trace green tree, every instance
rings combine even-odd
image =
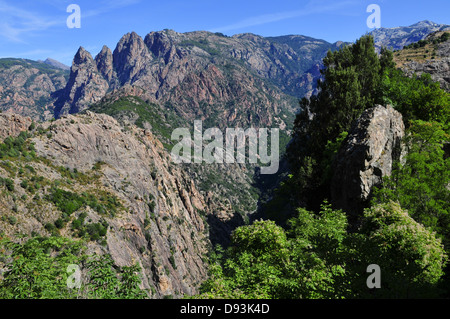
[[[327,202],[324,201],[318,214],[313,213],[303,208],[299,208],[297,217],[293,218],[288,222],[290,226],[288,232],[293,244],[293,256],[295,272],[298,274],[297,280],[300,287],[301,288],[295,298],[327,298],[340,299],[350,294],[350,288],[347,283],[347,272],[343,253],[346,251],[345,242],[347,235],[348,222],[345,213],[340,210],[333,210]]]
[[[384,48],[380,58],[375,51],[373,36],[367,35],[357,40],[355,44],[334,52],[329,51],[327,55],[323,60],[324,68],[321,72],[324,79],[318,83],[319,93],[308,99],[302,99],[300,105],[302,112],[296,117],[293,133],[293,140],[288,149],[288,156],[298,187],[294,192],[309,202],[307,206],[316,210],[324,199],[328,197],[329,191],[328,181],[330,158],[324,151],[328,143],[336,143],[343,132],[348,132],[352,124],[360,115],[366,109],[383,103],[382,88],[382,76],[386,69],[392,66],[392,53]]]
[[[67,288],[66,282],[68,277],[66,270],[68,265],[73,264],[81,264],[82,259],[83,244],[80,242],[76,242],[60,237],[40,238],[36,237],[30,239],[22,244],[12,242],[6,239],[0,240],[1,254],[2,259],[7,261],[7,270],[4,275],[4,279],[0,281],[0,298],[7,299],[63,299],[72,298],[75,296]]]
[[[410,120],[436,121],[446,125],[446,131],[449,132],[450,110],[450,94],[440,88],[440,83],[432,81],[430,74],[424,74],[419,77],[408,77],[400,70],[391,69],[384,74],[382,82],[382,87],[383,97],[386,103],[393,105],[403,115],[405,123],[409,125]]]
[[[13,242],[5,238],[0,238],[0,263],[7,270],[0,281],[0,298],[7,299],[65,299],[82,298],[105,299],[142,299],[148,296],[145,290],[140,289],[141,279],[139,275],[140,269],[137,265],[126,267],[116,267],[110,255],[96,256],[89,256],[85,254],[85,242],[73,240],[61,237],[52,237],[46,238],[34,237],[21,243]],[[67,267],[73,264],[78,265],[83,271],[82,286],[78,289],[68,289],[67,284],[68,275]]]
[[[222,264],[216,264],[211,267],[211,278],[203,285],[202,290],[206,297],[211,298],[221,297],[230,298],[273,298],[276,291],[280,291],[281,286],[294,284],[294,282],[284,278],[286,270],[285,264],[289,262],[289,245],[284,230],[273,222],[269,221],[258,221],[253,226],[242,227],[238,228],[232,235],[232,241],[233,245],[229,248],[224,256],[221,255],[213,257],[214,261],[217,257]],[[289,289],[284,291],[288,293]]]
[[[385,204],[377,205],[365,211],[363,224],[359,232],[348,237],[347,261],[349,265],[349,279],[354,288],[355,297],[364,298],[434,298],[439,297],[441,292],[437,287],[444,274],[443,270],[448,258],[440,239],[432,232],[409,216],[407,211],[403,210],[398,204],[391,202]],[[366,284],[367,275],[366,266],[377,263],[381,270],[381,289],[368,290]]]
[[[346,216],[341,212],[334,212],[328,205],[324,205],[321,215],[317,216],[303,209],[298,209],[298,217],[290,221],[290,230],[287,232],[272,221],[257,221],[253,225],[240,227],[232,234],[232,246],[225,251],[219,249],[217,254],[213,255],[210,279],[203,284],[201,290],[203,298],[338,298],[342,291],[342,279],[345,272],[338,256],[341,250],[346,231]]]
[[[450,180],[450,158],[445,158],[443,147],[445,142],[449,140],[449,135],[444,131],[442,123],[420,121],[413,121],[405,139],[405,144],[409,150],[402,163],[397,163],[391,175],[384,178],[382,187],[375,191],[374,201],[378,203],[385,203],[391,201],[398,202],[403,208],[407,209],[412,217],[417,221],[437,232],[444,238],[445,246],[450,250],[450,191],[448,187]]]

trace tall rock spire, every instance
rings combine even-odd
[[[113,67],[113,59],[112,52],[105,44],[102,49],[96,57],[95,59],[96,65],[98,70],[106,80],[110,83],[116,75],[115,74]]]
[[[100,75],[95,62],[90,53],[82,47],[80,47],[75,56],[72,65],[69,80],[65,88],[59,93],[59,97],[55,104],[55,116],[58,117],[65,114],[72,113],[77,113],[88,108],[89,105],[98,101],[105,95],[109,87],[107,81]]]
[[[113,53],[113,65],[116,72],[117,72],[118,78],[121,84],[132,83],[141,70],[145,68],[145,65],[149,63],[152,59],[152,55],[145,44],[142,38],[134,32],[126,34],[122,37]]]

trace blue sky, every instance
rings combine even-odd
[[[429,20],[439,23],[450,24],[450,1],[446,0],[409,1],[401,0],[261,0],[163,0],[67,0],[0,0],[0,57],[18,57],[36,60],[50,57],[69,65],[79,46],[83,46],[95,56],[105,43],[113,50],[121,37],[128,32],[134,31],[144,37],[148,32],[170,29],[180,32],[203,30],[223,33],[228,35],[249,32],[265,36],[273,36],[291,34],[301,34],[334,42],[339,40],[346,41],[354,41],[369,30],[366,21],[369,14],[365,10],[370,3],[380,5],[382,27],[408,26],[422,20]],[[66,10],[70,4],[77,4],[81,9],[81,29],[68,29],[66,22],[69,15]]]

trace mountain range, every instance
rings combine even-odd
[[[441,31],[450,30],[450,25],[442,24],[438,24],[428,20],[424,20],[407,27],[383,28],[376,29],[371,32],[375,40],[375,44],[378,49],[385,47],[392,50],[399,50],[408,45],[424,39],[431,33]]]
[[[70,113],[77,113],[100,101],[106,95],[125,86],[134,86],[142,88],[143,99],[171,109],[185,119],[199,118],[216,120],[219,115],[227,120],[219,122],[239,125],[250,124],[271,125],[275,123],[288,126],[287,120],[297,109],[295,100],[304,96],[308,97],[315,93],[316,83],[320,76],[321,61],[328,50],[335,50],[347,43],[340,42],[332,43],[300,35],[291,35],[275,37],[264,37],[252,34],[240,34],[230,37],[220,33],[198,32],[178,33],[169,29],[157,32],[152,32],[142,38],[134,32],[124,35],[113,51],[106,46],[94,57],[82,47],[76,52],[71,68],[50,58],[44,61],[35,61],[20,59],[0,59],[0,109],[31,117],[37,120],[44,120]],[[385,46],[396,50],[425,38],[429,33],[450,28],[450,26],[423,21],[407,27],[381,28],[371,32],[378,47]]]
[[[134,32],[124,35],[113,50],[106,46],[95,56],[80,46],[69,69],[55,60],[37,61],[11,58],[0,61],[0,140],[10,137],[5,161],[0,161],[0,180],[9,190],[0,194],[0,232],[12,237],[18,234],[58,234],[77,238],[82,233],[89,233],[88,251],[96,254],[109,253],[118,266],[139,264],[142,268],[143,287],[149,289],[153,298],[197,293],[199,284],[207,275],[206,253],[217,243],[227,245],[232,230],[250,221],[266,189],[276,184],[260,178],[256,165],[244,164],[222,165],[176,165],[170,161],[171,133],[177,126],[192,129],[194,120],[204,120],[204,127],[276,127],[281,129],[281,151],[289,141],[295,116],[299,109],[298,99],[315,95],[323,58],[329,50],[336,50],[350,43],[339,42],[333,43],[300,35],[265,37],[247,33],[231,36],[203,31],[180,33],[170,30],[149,33],[144,38]],[[378,45],[398,49],[426,38],[429,34],[450,28],[426,20],[411,26],[372,31]],[[440,46],[434,62],[421,63],[405,60],[404,68],[432,73],[444,86],[448,78],[448,41]],[[403,58],[402,52],[397,52],[395,58]],[[281,162],[280,176],[285,172]]]
[[[37,62],[46,64],[54,67],[58,69],[65,70],[67,71],[70,70],[70,67],[58,61],[51,58],[47,58],[45,61],[39,60]]]

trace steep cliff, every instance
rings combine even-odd
[[[28,150],[12,157],[8,155],[0,161],[0,178],[11,181],[7,188],[0,186],[0,233],[16,239],[18,234],[33,235],[48,235],[56,233],[66,237],[78,238],[88,236],[88,248],[91,253],[102,254],[109,253],[118,266],[137,264],[142,267],[143,286],[151,291],[153,299],[169,295],[177,296],[194,293],[207,274],[206,266],[203,257],[210,245],[207,219],[211,213],[207,198],[201,195],[188,175],[170,161],[170,155],[150,132],[132,125],[125,128],[110,116],[88,112],[82,115],[63,117],[57,121],[44,123],[29,134],[26,144]],[[28,120],[17,116],[10,117],[2,115],[3,125],[11,127],[11,132],[23,129],[28,130]],[[105,233],[96,234],[96,227],[108,229]],[[17,127],[17,118],[26,125]]]
[[[350,132],[340,149],[333,164],[333,176],[331,186],[332,203],[353,216],[360,214],[370,198],[373,187],[379,185],[383,177],[391,174],[393,162],[401,159],[402,151],[401,141],[405,133],[405,128],[401,114],[390,106],[384,106],[378,105],[364,112],[352,127]]]

